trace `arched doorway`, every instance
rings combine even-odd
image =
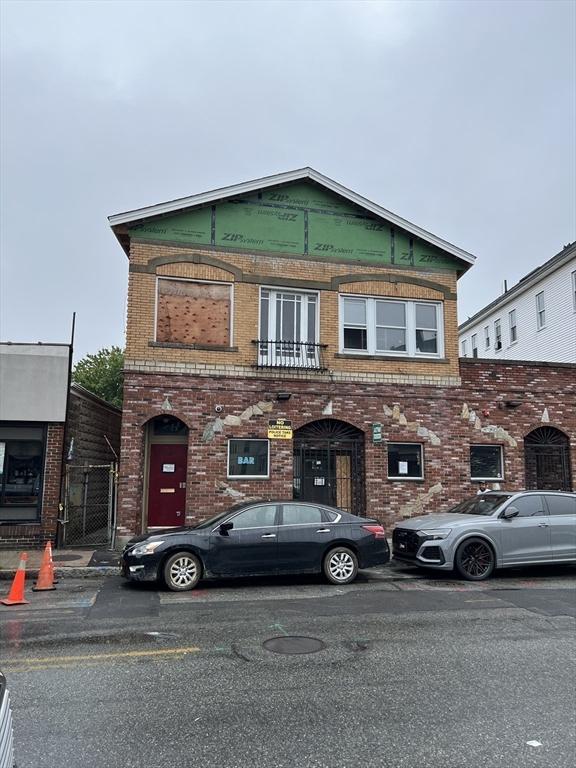
[[[293,494],[295,499],[326,504],[340,508],[358,515],[363,515],[365,511],[364,444],[364,433],[350,424],[332,419],[323,419],[305,425],[294,433],[294,469]]]
[[[148,460],[146,505],[147,529],[179,526],[185,524],[188,433],[188,428],[180,419],[169,415],[162,415],[151,420],[147,426],[147,450]]]
[[[530,490],[534,489],[543,490],[571,490],[570,451],[568,437],[561,431],[552,427],[547,426],[537,428],[528,434],[524,439],[526,488]]]

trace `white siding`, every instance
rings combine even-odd
[[[478,334],[478,356],[486,358],[576,363],[576,309],[574,302],[572,274],[576,269],[576,257],[519,294],[518,292],[508,300],[503,296],[499,306],[460,333],[460,346],[462,350],[462,341],[467,340],[466,348],[470,357],[470,339],[473,334]],[[544,327],[538,331],[537,324],[536,295],[543,291],[544,295],[546,315]],[[509,314],[510,310],[516,310],[517,340],[514,344],[510,342]],[[502,337],[502,347],[501,351],[495,351],[494,322],[500,318]],[[490,329],[490,348],[486,351],[484,327],[488,325]]]

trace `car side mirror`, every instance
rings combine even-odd
[[[228,531],[232,529],[234,525],[232,521],[228,521],[223,523],[219,526],[219,531],[220,535],[227,536],[228,536]]]
[[[506,508],[506,509],[503,513],[502,517],[505,519],[511,519],[519,515],[519,511],[516,507],[512,506],[510,506]]]

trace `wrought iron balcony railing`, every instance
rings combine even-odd
[[[253,340],[257,348],[257,368],[283,368],[304,370],[325,371],[326,369],[323,359],[323,351],[328,345],[306,342],[301,342],[286,340]]]

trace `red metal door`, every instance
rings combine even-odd
[[[148,507],[148,526],[177,526],[185,524],[186,476],[187,470],[187,444],[151,444],[150,456],[149,486]]]

